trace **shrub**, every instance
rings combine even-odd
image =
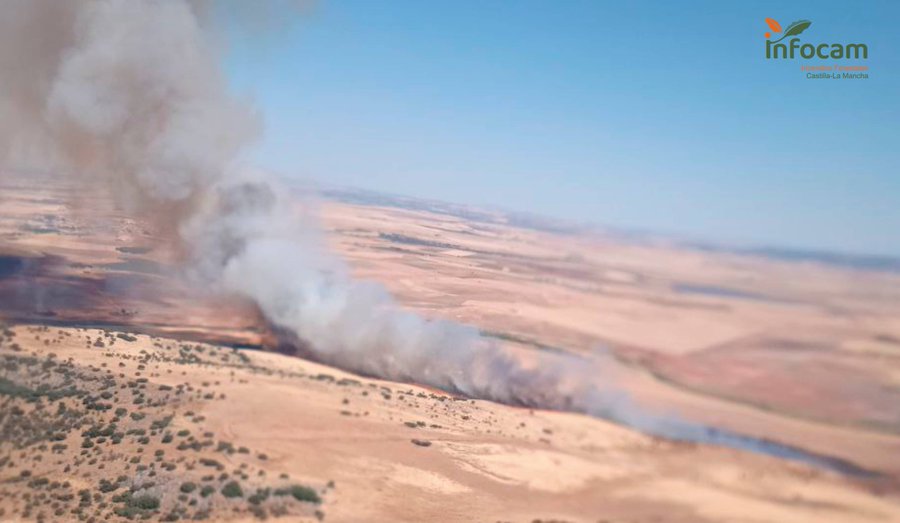
[[[151,429],[158,430],[165,428],[169,425],[173,418],[173,416],[168,416],[159,420],[153,421],[151,425]]]
[[[139,516],[143,519],[150,517],[148,513],[157,510],[160,504],[159,499],[150,495],[146,494],[138,496],[132,496],[129,492],[122,495],[113,497],[113,502],[122,503],[126,505],[115,509],[114,513],[119,516],[128,519],[133,519]]]
[[[137,508],[141,510],[156,510],[159,506],[159,499],[150,495],[144,494],[146,495],[136,496],[131,498],[128,503],[129,506]]]
[[[221,492],[226,498],[243,497],[243,492],[238,482],[234,481],[229,481],[223,488]]]
[[[292,495],[297,501],[316,503],[320,503],[321,499],[316,491],[309,487],[301,485],[295,485],[285,489],[279,489],[275,491],[275,496],[283,496]]]
[[[196,489],[197,485],[195,483],[191,482],[186,482],[181,484],[180,489],[182,493],[188,494],[192,492]]]

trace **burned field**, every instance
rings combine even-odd
[[[5,329],[0,336],[0,500],[0,517],[44,521],[76,520],[93,522],[150,518],[163,521],[221,519],[245,513],[261,519],[268,516],[321,517],[319,505],[329,488],[292,482],[287,474],[271,477],[261,465],[268,456],[243,446],[237,446],[204,428],[204,417],[194,412],[202,409],[205,402],[225,401],[225,395],[216,391],[218,382],[163,384],[157,379],[166,373],[168,383],[178,382],[178,369],[185,366],[249,369],[249,362],[239,351],[154,339],[153,350],[129,351],[129,347],[137,338],[129,334],[90,330],[60,330],[43,327]],[[65,346],[80,343],[97,353],[99,364],[83,364],[66,355]],[[40,354],[22,349],[21,337],[28,337],[52,350]]]

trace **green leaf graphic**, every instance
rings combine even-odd
[[[804,31],[811,25],[811,21],[807,20],[799,20],[790,24],[785,31],[783,36],[777,40],[773,41],[773,43],[776,43],[787,37],[791,36],[795,36],[800,34]]]

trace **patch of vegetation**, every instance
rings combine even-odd
[[[23,398],[30,398],[40,396],[37,392],[29,388],[11,381],[3,377],[0,377],[0,395]]]
[[[160,502],[158,498],[148,494],[144,494],[135,496],[130,492],[126,492],[121,495],[113,497],[113,500],[124,505],[113,510],[115,514],[128,519],[132,519],[139,517],[142,519],[146,519],[159,508]]]
[[[161,370],[157,363],[242,367],[251,372],[273,372],[262,368],[248,368],[252,361],[241,352],[209,346],[180,345],[152,338],[153,350],[110,350],[105,347],[138,340],[137,336],[110,331],[50,329],[42,327],[26,327],[30,333],[20,347],[11,347],[12,334],[0,335],[0,470],[7,471],[8,480],[0,486],[0,498],[14,507],[13,512],[0,512],[0,521],[12,514],[21,520],[69,520],[93,523],[126,519],[163,521],[220,519],[232,510],[262,518],[291,516],[301,506],[287,500],[272,501],[276,488],[249,484],[250,478],[266,478],[259,461],[269,456],[221,439],[203,426],[202,406],[194,412],[184,412],[184,406],[224,397],[208,389],[221,384],[217,381],[164,385],[155,381]],[[78,358],[45,352],[44,347],[59,344],[67,337],[80,340],[81,350],[100,347],[95,356],[114,360],[77,364]],[[299,486],[280,488],[277,493],[304,503],[322,502],[315,489]],[[236,454],[237,463],[233,470],[212,458]],[[192,431],[170,426],[176,418],[181,422],[188,420],[199,425]],[[234,500],[229,504],[216,503],[210,497],[217,493]],[[68,482],[51,480],[55,477],[79,478],[77,489]],[[338,383],[343,386],[361,386],[349,378]],[[151,442],[169,444],[166,449],[149,447]],[[333,376],[321,375],[320,381],[335,382]],[[193,457],[177,450],[197,452]]]
[[[224,485],[221,491],[222,495],[228,498],[234,498],[243,496],[243,491],[239,483],[235,481],[230,481]]]
[[[295,485],[289,488],[290,495],[299,501],[306,502],[315,503],[317,504],[321,502],[321,498],[315,490],[309,487],[301,485]]]

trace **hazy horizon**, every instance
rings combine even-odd
[[[681,245],[696,248],[748,252],[764,255],[767,250],[772,254],[804,254],[812,257],[830,255],[849,258],[854,260],[869,259],[889,260],[900,264],[900,255],[848,250],[815,246],[805,247],[786,244],[752,241],[742,242],[734,240],[712,238],[707,236],[669,229],[662,226],[653,229],[611,225],[600,222],[563,217],[546,213],[514,208],[498,204],[466,202],[427,197],[348,185],[330,184],[326,181],[310,180],[317,185],[317,189],[324,192],[326,199],[334,199],[333,192],[349,193],[357,192],[389,198],[417,200],[422,202],[464,207],[474,210],[535,217],[565,227],[592,229],[618,235],[641,237],[645,240],[662,239],[674,241]]]
[[[236,90],[253,99],[266,121],[265,135],[249,157],[256,163],[296,177],[414,197],[515,210],[628,230],[657,231],[721,243],[900,257],[900,167],[897,55],[900,43],[892,25],[900,5],[872,1],[849,13],[838,3],[723,5],[713,2],[694,4],[688,17],[680,6],[628,5],[594,2],[492,4],[399,2],[386,6],[351,1],[319,4],[301,22],[259,45],[242,39],[229,54],[228,71]],[[811,42],[864,41],[869,48],[870,79],[831,82],[806,79],[798,61],[773,61],[763,58],[767,16],[786,24],[798,19],[813,20],[806,36]]]

